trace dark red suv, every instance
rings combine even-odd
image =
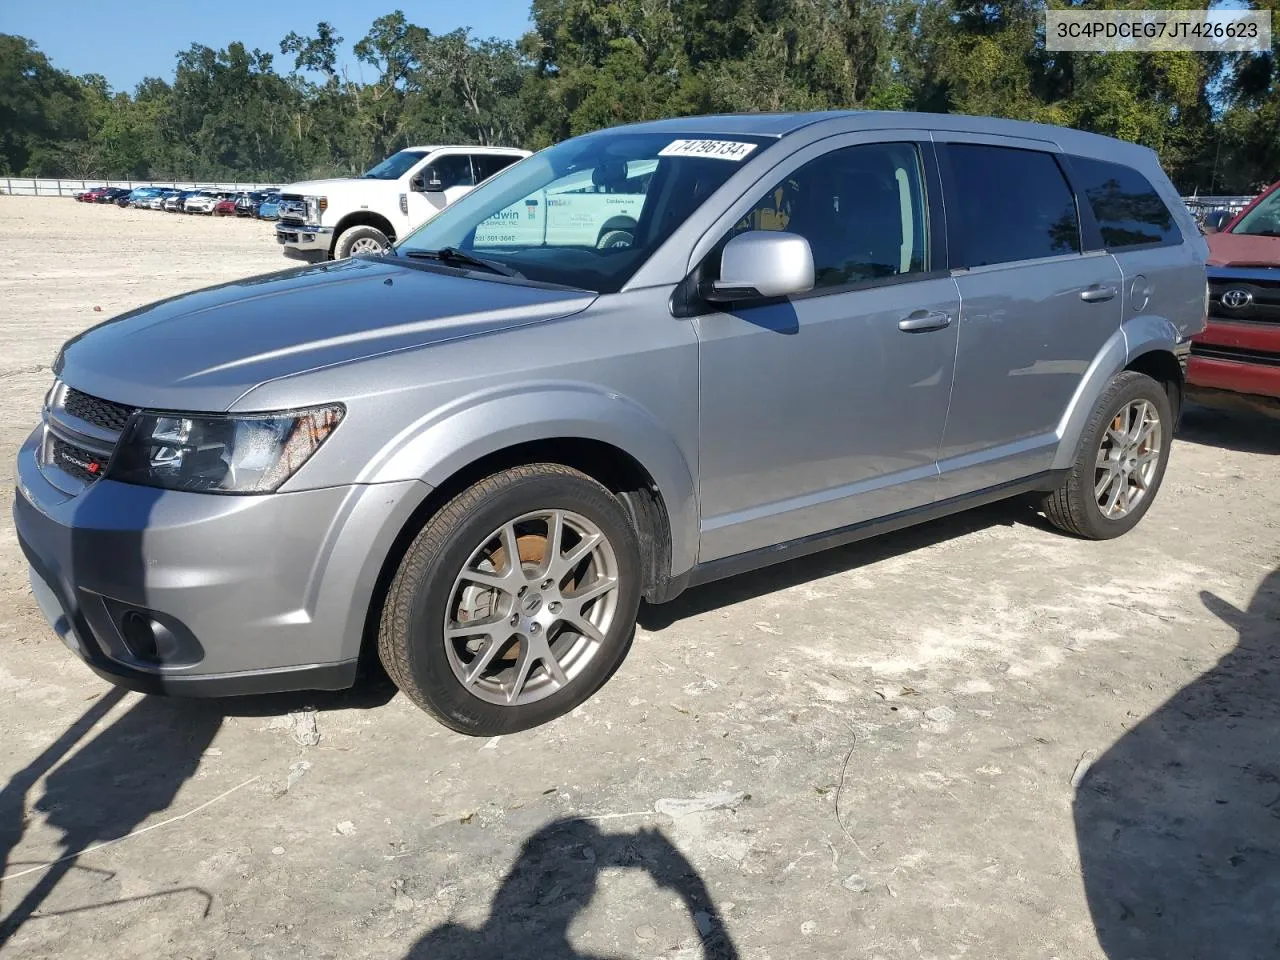
[[[1194,338],[1187,379],[1190,396],[1203,402],[1258,407],[1274,412],[1280,409],[1280,182],[1271,186],[1219,230],[1212,216],[1207,220],[1209,304],[1208,329]]]

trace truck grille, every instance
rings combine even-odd
[[[1212,318],[1231,322],[1280,324],[1280,269],[1260,269],[1255,272],[1250,270],[1247,276],[1228,276],[1213,274],[1212,269],[1209,276],[1210,294],[1209,313]]]
[[[284,221],[294,222],[301,224],[305,224],[307,211],[305,199],[301,195],[283,194],[280,199],[279,209],[280,219]]]

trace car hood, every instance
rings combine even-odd
[[[345,178],[332,178],[294,183],[281,187],[281,194],[302,195],[323,195],[339,190],[364,186],[371,184],[389,184],[395,187],[396,181],[388,181],[369,179]]]
[[[382,354],[559,318],[585,309],[596,297],[590,292],[533,286],[405,265],[394,258],[358,258],[232,282],[160,301],[105,322],[67,342],[55,363],[55,373],[78,391],[132,406],[195,411],[224,411],[253,387],[274,379]]]
[[[1280,237],[1275,237],[1225,233],[1217,233],[1206,236],[1210,252],[1207,264],[1214,266],[1248,267],[1253,266],[1280,267]]]

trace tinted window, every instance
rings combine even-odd
[[[1073,157],[1070,164],[1091,206],[1105,245],[1112,249],[1147,244],[1178,244],[1182,239],[1172,214],[1151,184],[1142,174],[1126,166],[1087,158]]]
[[[959,247],[952,253],[953,265],[972,267],[1067,254],[1081,251],[1079,223],[1074,197],[1053,155],[1037,151],[969,144],[952,144],[947,147],[953,178],[955,196],[948,198],[948,211],[956,210],[958,216],[949,218],[949,231]]]
[[[476,181],[480,183],[521,159],[519,156],[488,155],[472,155],[472,161],[475,172]]]
[[[433,160],[424,171],[424,176],[427,181],[431,180],[433,174],[441,180],[441,185],[435,189],[444,190],[460,186],[470,186],[474,184],[470,159],[468,155],[446,155]]]
[[[816,287],[837,286],[926,271],[927,267],[926,242],[927,229],[920,157],[914,144],[862,145],[836,150],[807,163],[774,186],[734,228],[733,234],[749,230],[775,230],[796,233],[807,238],[814,255]]]
[[[397,179],[403,175],[423,158],[427,155],[424,151],[403,150],[384,160],[363,174],[362,178],[392,180]]]

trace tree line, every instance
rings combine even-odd
[[[894,109],[991,115],[1063,124],[1141,143],[1155,149],[1181,191],[1246,194],[1280,177],[1280,66],[1275,53],[1082,54],[1046,51],[1042,2],[1023,0],[531,0],[531,30],[518,41],[476,38],[467,29],[435,34],[396,11],[377,18],[352,46],[327,23],[282,38],[276,50],[262,51],[235,41],[222,50],[196,44],[177,55],[174,79],[146,78],[131,91],[114,91],[101,75],[76,76],[58,68],[28,38],[0,34],[0,174],[108,178],[286,180],[356,173],[409,143],[474,143],[541,147],[590,130],[632,121],[710,112],[843,109]],[[1112,6],[1203,7],[1202,0],[1123,1]],[[348,49],[360,65],[359,80],[339,65]],[[1053,6],[1096,6],[1089,0],[1049,0]],[[1253,0],[1251,8],[1276,9],[1280,0]]]

